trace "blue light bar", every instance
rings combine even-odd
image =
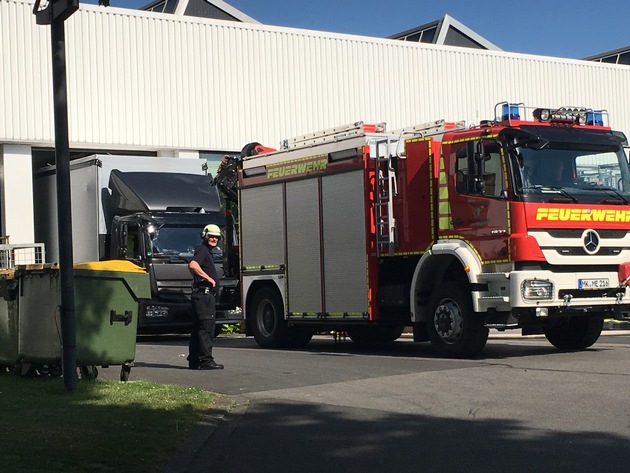
[[[586,124],[589,125],[600,126],[604,126],[603,117],[603,115],[601,111],[588,111],[586,117]]]
[[[511,120],[520,120],[519,105],[515,104],[506,103],[502,105],[502,121]]]

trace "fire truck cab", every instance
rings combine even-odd
[[[630,298],[626,285],[630,274],[630,174],[623,146],[626,137],[604,125],[606,112],[580,108],[529,109],[522,104],[502,103],[495,107],[494,119],[475,126],[437,121],[392,132],[360,122],[285,141],[279,152],[248,144],[238,163],[238,191],[240,222],[240,271],[243,307],[248,330],[263,347],[295,346],[307,343],[314,333],[326,330],[344,331],[357,343],[387,342],[398,338],[406,327],[412,327],[415,341],[430,341],[443,356],[466,357],[477,355],[486,345],[489,329],[522,329],[524,334],[542,333],[559,349],[585,349],[598,340],[605,317],[628,317]],[[533,119],[524,120],[526,112],[531,111]]]

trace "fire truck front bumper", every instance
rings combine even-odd
[[[536,314],[542,316],[559,311],[566,312],[573,310],[580,311],[595,311],[599,309],[604,312],[615,311],[627,311],[630,306],[630,294],[625,282],[620,283],[618,273],[611,271],[587,272],[557,272],[536,270],[534,271],[515,271],[510,273],[509,281],[510,305],[512,309],[517,308],[549,309],[548,311],[542,310],[535,310]]]

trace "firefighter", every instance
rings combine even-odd
[[[551,162],[534,162],[525,167],[525,186],[533,186],[537,185],[547,187],[561,187],[567,184],[566,180],[565,165],[564,160],[559,159]]]
[[[215,297],[220,283],[214,262],[212,251],[219,243],[221,236],[220,228],[214,224],[208,224],[203,229],[201,233],[202,244],[196,248],[194,255],[188,266],[193,278],[193,286],[191,299],[193,312],[193,321],[189,349],[188,363],[190,369],[202,370],[224,369],[223,365],[216,363],[212,354],[213,342],[216,319]]]

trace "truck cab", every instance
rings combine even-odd
[[[113,218],[110,242],[110,254],[115,255],[113,259],[124,259],[146,269],[150,275],[152,300],[141,301],[139,327],[140,333],[151,333],[188,330],[191,318],[189,307],[191,291],[191,276],[187,266],[194,253],[196,246],[200,244],[199,229],[209,223],[216,223],[225,232],[224,219],[208,216],[204,214],[192,215],[181,215],[170,213],[137,213]],[[222,323],[240,323],[240,314],[237,309],[239,299],[237,278],[227,276],[223,270],[224,257],[222,249],[219,245],[213,251],[216,268],[221,280],[221,288],[217,298],[217,322]]]
[[[225,235],[226,229],[226,217],[218,211],[205,212],[197,208],[167,208],[163,211],[150,211],[126,213],[118,207],[113,218],[108,236],[108,259],[126,259],[147,270],[150,274],[151,288],[151,300],[140,301],[138,329],[140,333],[159,333],[188,331],[191,323],[190,302],[192,278],[187,266],[194,254],[196,247],[201,243],[200,230],[210,222],[219,226]],[[239,289],[238,278],[229,276],[222,271],[225,263],[221,242],[213,251],[216,268],[221,281],[220,291],[217,296],[217,321],[219,330],[222,323],[240,323],[241,314],[238,310]],[[116,202],[115,196],[121,184],[111,184],[115,190],[112,195],[112,201]],[[127,178],[121,173],[115,173],[114,179]]]
[[[435,167],[438,233],[434,253],[451,254],[453,266],[447,265],[437,280],[454,280],[467,287],[472,297],[472,312],[482,314],[484,328],[522,328],[524,334],[543,333],[558,348],[578,349],[588,347],[599,338],[604,318],[627,316],[629,308],[625,276],[630,256],[630,174],[624,149],[625,137],[603,125],[604,112],[581,109],[534,109],[531,121],[521,120],[526,108],[520,105],[504,104],[511,112],[499,114],[497,119],[467,130],[444,134],[441,146],[441,156]],[[443,344],[444,352],[456,351],[458,318],[449,313],[429,324],[437,345]],[[432,291],[432,284],[423,284],[424,291]]]

